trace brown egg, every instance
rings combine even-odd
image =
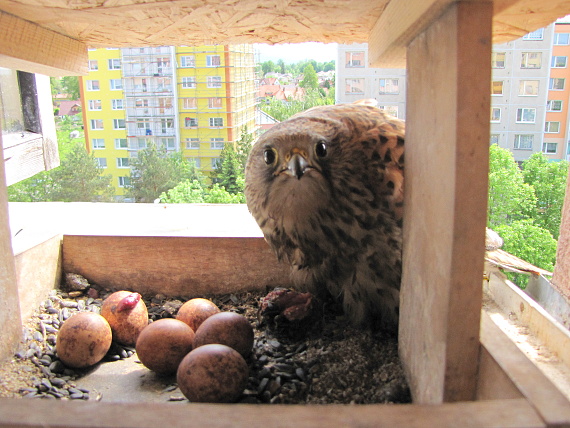
[[[194,298],[184,303],[177,313],[177,319],[182,321],[189,325],[195,332],[203,321],[212,315],[220,312],[220,310],[214,303],[209,300],[201,298]]]
[[[127,346],[134,346],[140,333],[148,324],[148,314],[146,305],[142,299],[140,294],[127,291],[119,291],[112,294],[105,299],[101,308],[101,314],[108,322],[111,327],[113,334],[113,340]]]
[[[197,330],[194,342],[194,348],[208,344],[221,344],[229,346],[239,352],[243,357],[247,357],[252,351],[254,336],[253,328],[247,319],[242,315],[232,312],[220,312],[209,317],[203,322]]]
[[[96,364],[105,356],[111,345],[112,339],[112,331],[107,321],[100,315],[90,312],[80,312],[67,319],[62,325],[58,333],[56,341],[56,347],[57,355],[64,364],[70,367],[79,368],[83,368]]]
[[[192,349],[195,333],[185,322],[170,318],[155,321],[144,328],[138,337],[136,344],[136,349],[137,355],[143,365],[159,374],[166,375],[172,374],[176,372],[181,361]]]
[[[247,364],[241,355],[233,349],[227,346],[219,344],[208,344],[195,349],[185,356],[178,368],[177,375],[177,382],[180,389],[186,398],[192,402],[207,402],[226,403],[236,401],[241,395],[246,386],[249,373]]]

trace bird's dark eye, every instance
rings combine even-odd
[[[327,147],[325,142],[323,141],[319,141],[315,146],[315,152],[318,157],[325,157],[327,154]]]
[[[274,164],[277,158],[277,153],[275,149],[273,148],[266,148],[263,153],[265,164],[270,165]]]

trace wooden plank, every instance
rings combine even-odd
[[[483,313],[481,324],[481,343],[523,395],[537,411],[547,425],[553,427],[570,426],[570,403],[566,398],[538,368],[530,361],[492,320],[487,313]]]
[[[160,237],[130,236],[85,236],[65,235],[63,241],[63,271],[77,273],[86,277],[89,281],[105,287],[127,289],[146,294],[162,293],[168,296],[198,296],[208,294],[220,294],[258,289],[263,289],[267,286],[289,286],[289,268],[283,264],[279,264],[263,238]]]
[[[2,331],[2,339],[0,342],[0,360],[3,360],[12,355],[21,338],[22,333],[21,328],[22,327],[14,258],[11,242],[11,231],[9,226],[8,205],[8,201],[5,177],[4,161],[0,158],[0,331]],[[2,133],[0,128],[0,148],[2,144]]]
[[[489,400],[506,399],[523,398],[522,393],[518,390],[516,386],[491,355],[484,347],[481,347],[479,366],[477,392],[477,400]]]
[[[27,320],[39,306],[39,305],[48,295],[50,291],[58,287],[61,281],[61,235],[57,235],[22,252],[15,255],[15,260],[16,278],[18,286],[22,320]]]
[[[30,22],[4,12],[0,11],[0,56],[0,66],[2,67],[53,76],[76,75],[86,75],[88,71],[88,64],[87,45],[64,35],[48,30]],[[41,15],[40,8],[35,7],[37,16]]]
[[[442,401],[471,400],[475,398],[479,337],[487,195],[490,67],[473,67],[472,58],[477,57],[483,65],[491,54],[491,4],[461,2],[453,5],[423,33],[412,42],[408,50],[408,76],[405,213],[404,222],[403,271],[400,317],[400,351],[415,403],[438,403]]]
[[[404,68],[406,63],[406,53],[408,45],[422,32],[451,4],[454,0],[414,0],[410,1],[390,1],[370,32],[368,41],[369,47],[369,62],[371,67],[388,68]]]
[[[190,420],[192,426],[249,428],[282,427],[397,427],[422,428],[431,426],[444,427],[487,427],[520,428],[545,426],[525,399],[445,404],[438,406],[402,405],[345,405],[310,406],[292,405],[283,406],[267,405],[227,405],[172,403],[159,404],[153,403],[130,403],[126,404],[97,402],[81,402],[34,400],[32,405],[29,400],[15,399],[0,399],[0,427],[21,428],[43,427],[66,428],[87,426],[91,427],[112,428],[126,427],[153,428],[160,426],[175,428],[188,427]]]
[[[556,259],[556,263],[553,274],[552,283],[561,294],[570,302],[570,180],[567,180],[564,203],[562,211],[562,215],[560,227],[560,233],[558,241]]]

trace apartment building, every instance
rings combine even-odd
[[[510,150],[517,161],[523,161],[536,152],[542,151],[552,160],[566,159],[568,150],[568,107],[570,92],[568,85],[570,76],[567,60],[570,55],[570,46],[568,42],[570,24],[557,23],[528,34],[516,41],[493,46],[490,126],[491,124],[490,141]],[[339,45],[337,64],[337,102],[344,103],[363,98],[374,98],[378,104],[400,118],[405,119],[405,69],[381,69],[368,67],[368,52],[366,43],[349,45]],[[475,68],[478,60],[473,58]]]
[[[368,50],[368,44],[338,45],[338,49],[336,65],[336,103],[348,103],[363,99],[374,99],[378,102],[378,106],[386,110],[391,114],[401,119],[405,119],[406,87],[406,69],[382,69],[369,67]]]
[[[124,189],[129,183],[131,159],[152,143],[171,151],[181,151],[186,159],[194,163],[207,176],[215,167],[225,143],[237,141],[244,131],[255,132],[255,66],[253,45],[234,45],[179,47],[170,46],[114,49],[97,49],[89,51],[89,75],[81,79],[81,85],[87,150],[93,153],[107,174],[112,174],[118,200],[125,194]]]

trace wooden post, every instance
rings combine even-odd
[[[479,351],[479,331],[481,306],[488,177],[491,31],[492,2],[459,2],[452,5],[409,45],[407,53],[408,98],[407,103],[406,170],[403,271],[400,318],[400,352],[410,385],[414,402],[436,404],[445,401],[473,400],[475,396]]]
[[[556,263],[553,274],[552,283],[559,292],[570,302],[570,178],[567,181],[565,198],[562,213],[560,229],[560,233],[558,241],[556,259]]]
[[[18,293],[18,288],[16,279],[15,262],[11,241],[11,232],[9,224],[7,191],[4,164],[4,159],[0,155],[0,331],[2,331],[2,339],[0,342],[0,361],[12,355],[21,338],[22,326]],[[0,129],[0,149],[2,146],[2,134]]]

